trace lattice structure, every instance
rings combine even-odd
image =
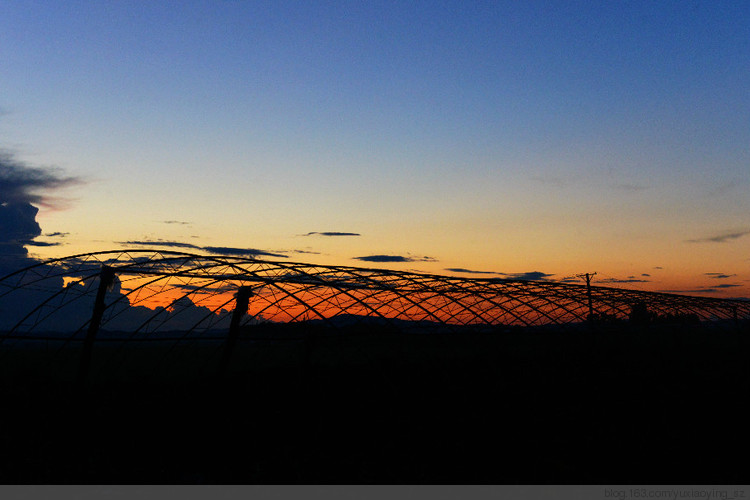
[[[602,321],[624,320],[635,316],[682,318],[713,322],[750,320],[750,302],[560,283],[498,279],[472,279],[378,269],[316,265],[225,256],[206,256],[166,251],[136,250],[88,253],[43,262],[0,278],[0,331],[5,338],[64,331],[82,337],[89,324],[102,266],[112,267],[117,278],[105,297],[101,330],[146,335],[180,331],[184,335],[200,335],[228,329],[237,289],[247,287],[251,294],[247,313],[241,324],[284,323],[317,320],[334,326],[364,320],[396,324],[457,326],[468,325],[493,325],[526,326],[575,324],[591,319]]]

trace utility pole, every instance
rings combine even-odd
[[[580,274],[576,277],[585,278],[586,282],[587,290],[587,294],[589,313],[588,317],[589,323],[593,321],[594,314],[593,307],[591,287],[591,278],[598,273],[595,272],[591,273]]]

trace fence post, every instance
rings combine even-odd
[[[219,367],[219,377],[223,376],[227,371],[230,359],[238,338],[240,326],[240,322],[242,318],[247,312],[249,299],[252,294],[252,287],[248,286],[240,286],[236,293],[236,303],[232,314],[229,331]]]
[[[98,332],[105,307],[104,301],[107,288],[113,283],[115,276],[115,272],[113,268],[103,264],[99,277],[99,283],[93,311],[86,337],[84,341],[83,350],[77,379],[77,383],[81,388],[85,384],[90,366],[94,341]]]

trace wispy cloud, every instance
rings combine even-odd
[[[670,293],[717,293],[723,290],[733,288],[740,287],[745,286],[740,284],[725,283],[716,285],[703,287],[697,287],[692,289],[666,290],[662,290],[663,292]]]
[[[713,279],[726,279],[738,276],[735,274],[729,275],[722,273],[705,273],[706,276],[708,276]]]
[[[339,236],[361,236],[361,233],[347,232],[330,231],[326,232],[309,232],[300,236],[315,236],[313,235],[322,236],[332,237]]]
[[[131,240],[117,243],[130,246],[144,246],[163,247],[180,248],[200,250],[213,254],[222,255],[251,256],[267,256],[287,258],[287,255],[250,248],[222,247],[210,246],[200,246],[188,243],[171,241],[153,240]]]
[[[161,221],[161,223],[165,224],[176,225],[190,225],[191,223],[186,221],[170,220]]]
[[[620,283],[618,284],[627,283],[647,283],[651,281],[651,280],[644,279],[638,278],[634,276],[629,276],[626,278],[604,278],[597,281],[600,283]],[[649,276],[647,275],[641,275],[644,276]]]
[[[51,233],[43,234],[44,237],[54,237],[63,238],[68,236],[71,234],[68,232],[55,232]]]
[[[296,250],[290,250],[289,252],[293,253],[306,254],[319,255],[322,253],[308,250],[304,250],[294,249]]]
[[[202,249],[210,253],[217,254],[226,255],[255,256],[260,255],[286,258],[286,255],[250,248],[223,247],[209,246],[203,246]]]
[[[366,262],[385,263],[419,262],[436,262],[436,259],[427,256],[421,257],[416,257],[396,255],[371,255],[367,256],[353,257],[352,259]]]
[[[464,268],[445,268],[444,270],[446,271],[458,273],[475,274],[491,274],[495,275],[502,274],[504,273],[500,273],[491,271],[486,271],[472,270]]]
[[[127,241],[116,242],[119,244],[122,244],[130,246],[149,246],[172,247],[180,248],[201,249],[200,246],[182,242],[169,241],[155,240],[129,240]]]
[[[727,232],[714,236],[702,238],[685,240],[690,243],[703,243],[707,242],[720,243],[724,243],[729,242],[750,234],[750,229],[732,232]]]

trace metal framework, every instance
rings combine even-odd
[[[750,302],[564,283],[499,279],[473,279],[379,269],[316,265],[225,256],[206,256],[172,251],[122,250],[81,254],[42,262],[0,278],[0,340],[66,331],[71,339],[81,339],[91,326],[93,305],[103,266],[113,269],[116,278],[103,297],[103,311],[99,311],[102,331],[116,331],[145,336],[176,332],[193,337],[229,329],[236,292],[241,288],[250,300],[241,324],[286,323],[316,320],[335,326],[360,321],[376,321],[391,325],[427,325],[530,326],[575,324],[589,320],[610,321],[630,319],[636,310],[655,318],[686,318],[715,323],[750,320]]]

